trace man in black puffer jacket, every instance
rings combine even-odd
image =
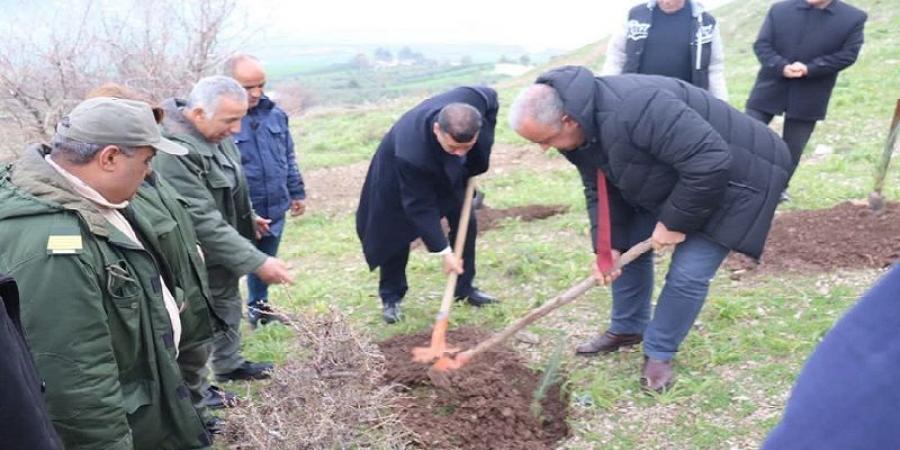
[[[585,67],[564,66],[545,73],[519,96],[510,111],[510,124],[517,133],[546,149],[554,146],[577,167],[582,177],[593,236],[597,235],[597,183],[599,171],[606,177],[613,257],[650,236],[656,250],[674,247],[671,264],[652,319],[650,308],[653,289],[653,260],[649,253],[615,273],[596,273],[602,283],[612,282],[613,294],[611,329],[577,348],[579,354],[605,353],[644,341],[645,358],[641,381],[646,388],[662,392],[674,382],[672,360],[699,313],[707,295],[710,282],[729,250],[760,258],[779,197],[789,178],[791,158],[785,143],[771,130],[702,90],[676,79],[647,75],[622,75],[597,78]]]

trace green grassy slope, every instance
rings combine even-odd
[[[806,357],[826,331],[880,273],[869,269],[835,273],[754,278],[736,281],[721,273],[713,282],[710,296],[677,361],[679,380],[675,390],[658,397],[644,396],[637,386],[640,352],[625,352],[593,360],[566,355],[563,368],[570,376],[565,388],[572,394],[572,437],[563,447],[574,449],[690,448],[695,449],[756,448],[778,419],[792,383]],[[588,232],[578,176],[571,168],[524,167],[486,176],[482,183],[491,206],[504,207],[538,203],[569,204],[571,212],[529,224],[512,221],[479,237],[478,286],[502,296],[504,304],[481,311],[462,306],[453,311],[452,325],[469,324],[497,330],[586,275],[591,260]],[[860,0],[853,2],[870,12],[866,45],[857,64],[842,74],[833,97],[828,120],[819,125],[791,188],[794,200],[782,208],[818,208],[861,197],[871,188],[873,167],[886,137],[888,122],[900,89],[900,35],[900,12],[896,1]],[[408,270],[410,289],[404,304],[405,322],[389,327],[380,322],[376,274],[368,271],[361,257],[351,214],[327,215],[313,210],[289,224],[281,252],[297,266],[298,283],[291,288],[272,288],[272,302],[290,310],[317,310],[336,305],[359,326],[379,338],[429,328],[444,285],[437,259],[419,250],[412,252]],[[351,110],[331,110],[296,119],[301,162],[305,168],[345,164],[368,159],[391,122],[418,99],[403,100]],[[722,26],[727,50],[727,72],[732,103],[741,109],[758,67],[750,48],[768,2],[737,2],[716,12]],[[528,328],[542,339],[536,346],[518,346],[536,368],[544,366],[558,335],[567,335],[569,346],[604,328],[609,314],[609,295],[600,288]],[[249,335],[246,340],[248,357],[281,360],[294,357],[283,350],[290,333],[275,325]],[[595,45],[583,48],[564,62],[599,65],[600,53]],[[535,74],[498,85],[505,105]],[[886,196],[894,201],[900,198],[900,169],[894,167],[886,184]],[[497,126],[500,143],[521,143],[506,130],[505,121]],[[811,156],[819,144],[835,149],[830,156]],[[665,257],[658,266],[659,282],[666,267]]]

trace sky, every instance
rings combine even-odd
[[[561,0],[544,2],[480,0],[382,0],[378,1],[342,0],[323,0],[292,2],[280,0],[239,0],[241,9],[249,25],[263,27],[266,35],[276,41],[288,40],[316,44],[327,43],[336,44],[485,44],[522,46],[530,52],[547,49],[570,50],[601,39],[623,23],[628,9],[641,2],[637,0]],[[720,6],[730,0],[705,0],[706,7]]]

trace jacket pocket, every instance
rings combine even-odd
[[[289,130],[281,124],[277,123],[268,123],[267,128],[273,145],[272,146],[273,156],[277,162],[283,166],[287,163],[287,159],[286,155],[287,149],[287,134]]]
[[[147,381],[139,380],[125,383],[121,385],[123,400],[123,407],[128,415],[134,414],[140,407],[151,404],[151,399],[150,388]]]
[[[704,228],[705,232],[727,246],[734,248],[744,237],[759,211],[764,196],[758,188],[739,182],[729,181],[727,187],[725,195],[717,209],[710,218]]]
[[[128,265],[123,259],[112,263],[106,266],[106,290],[117,306],[137,310],[139,306],[138,302],[141,296],[142,288],[140,282],[130,269]]]

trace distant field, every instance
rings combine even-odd
[[[327,67],[305,72],[289,79],[297,82],[305,89],[313,93],[313,99],[317,104],[330,105],[352,105],[369,102],[374,102],[408,96],[426,95],[461,84],[493,84],[507,77],[494,73],[494,63],[459,65],[419,65],[361,69],[354,67]]]

